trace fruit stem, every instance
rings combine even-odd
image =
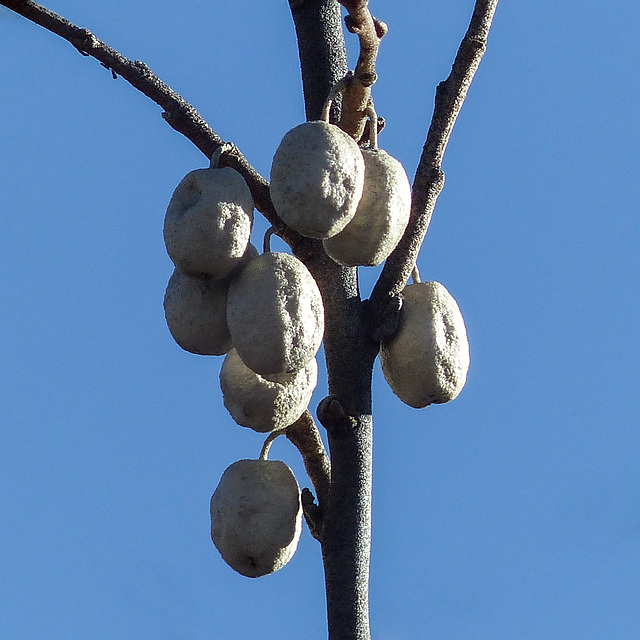
[[[333,101],[337,95],[344,92],[352,80],[353,78],[353,71],[348,71],[346,75],[340,80],[334,84],[324,104],[321,116],[321,121],[329,124],[329,118],[331,106]]]
[[[224,143],[219,146],[216,149],[213,153],[210,160],[210,168],[214,169],[219,168],[219,161],[222,155],[229,152],[233,151],[236,147],[231,143]]]
[[[419,271],[417,265],[414,265],[413,269],[411,273],[411,277],[414,284],[417,284],[421,282]]]
[[[374,150],[378,150],[378,129],[377,122],[378,118],[377,113],[374,106],[373,100],[374,99],[370,98],[367,108],[366,112],[369,118],[369,139],[370,149]]]
[[[265,232],[263,240],[263,253],[269,253],[271,250],[270,245],[270,241],[273,234],[277,232],[277,227],[273,225]]]
[[[274,440],[279,436],[285,434],[287,428],[286,427],[274,431],[269,434],[264,443],[258,459],[266,461],[268,457],[269,450]]]

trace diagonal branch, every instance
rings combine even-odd
[[[8,8],[70,42],[83,55],[95,58],[116,77],[120,76],[164,109],[163,118],[169,125],[188,139],[208,158],[224,142],[202,117],[194,107],[167,85],[142,61],[131,61],[93,35],[89,30],[79,27],[48,9],[30,0],[0,0],[0,4]],[[293,248],[301,242],[301,236],[289,228],[280,220],[270,199],[268,182],[252,166],[236,147],[232,152],[223,154],[219,166],[230,166],[241,174],[249,186],[257,208],[276,228],[276,232]]]
[[[313,495],[309,489],[303,489],[302,500],[303,511],[311,533],[318,541],[322,542],[322,536],[324,513],[328,503],[331,481],[331,467],[329,459],[316,424],[308,410],[307,409],[297,421],[286,428],[286,436],[296,447],[302,456],[306,471],[314,487],[317,498],[317,504],[315,504]]]
[[[318,429],[312,416],[307,409],[296,422],[287,427],[286,436],[296,447],[301,453],[307,473],[313,484],[320,506],[323,506],[328,498],[331,479],[330,462]]]
[[[413,184],[411,216],[409,224],[402,239],[387,261],[370,297],[370,309],[377,319],[384,319],[389,307],[398,308],[393,299],[399,296],[410,274],[427,231],[437,199],[444,185],[444,175],[441,166],[448,141],[472,80],[486,49],[487,38],[498,0],[476,0],[469,27],[461,43],[448,78],[439,84],[436,91],[435,104],[431,123]]]

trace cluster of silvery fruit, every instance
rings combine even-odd
[[[168,253],[175,266],[164,297],[166,321],[174,338],[183,349],[200,355],[226,355],[219,376],[225,406],[237,424],[271,435],[257,460],[239,460],[226,469],[210,502],[212,540],[226,562],[244,576],[257,577],[276,571],[290,560],[299,542],[302,512],[299,486],[290,468],[284,462],[266,459],[272,436],[297,420],[306,410],[317,381],[316,353],[323,337],[324,313],[320,291],[305,265],[291,254],[267,251],[260,255],[250,242],[254,203],[245,180],[232,168],[218,168],[221,148],[206,169],[191,171],[176,188],[165,215],[164,235]],[[336,125],[328,124],[329,100],[321,120],[300,124],[285,135],[273,158],[269,190],[277,213],[287,225],[305,237],[321,239],[328,255],[342,266],[373,266],[385,260],[400,240],[409,220],[411,191],[403,165],[377,146],[376,118],[370,118],[370,147],[362,148]],[[396,395],[408,405],[418,408],[455,399],[465,383],[469,359],[465,326],[456,302],[439,282],[419,283],[406,286],[398,331],[380,346],[383,374]]]

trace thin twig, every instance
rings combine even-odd
[[[431,123],[413,184],[411,217],[403,238],[387,260],[370,298],[370,310],[377,316],[384,316],[389,305],[401,293],[417,259],[418,253],[427,231],[437,199],[444,185],[444,173],[441,166],[448,141],[472,80],[486,49],[487,38],[498,0],[477,0],[468,29],[461,43],[448,78],[439,84],[436,91],[434,110]]]
[[[323,528],[325,509],[327,508],[331,483],[331,465],[317,427],[310,413],[306,410],[301,417],[294,423],[285,429],[286,436],[297,448],[302,456],[307,473],[313,484],[317,498],[317,505],[311,491],[307,488],[303,489],[301,497],[304,516],[312,536],[322,544],[323,538]]]
[[[339,0],[340,4],[349,12],[344,21],[347,29],[358,36],[360,44],[360,53],[353,76],[352,80],[343,95],[342,112],[340,123],[340,127],[358,141],[362,138],[367,118],[366,111],[371,97],[371,87],[377,80],[375,65],[380,41],[387,31],[387,24],[373,17],[368,8],[368,0]]]
[[[202,117],[194,107],[167,85],[143,62],[129,60],[100,40],[87,29],[81,28],[50,10],[30,0],[0,0],[0,4],[8,8],[68,41],[83,55],[95,58],[116,77],[120,76],[164,109],[162,116],[169,125],[188,139],[209,159],[224,142]],[[249,186],[257,208],[277,230],[278,234],[293,248],[302,241],[302,237],[283,223],[276,213],[270,198],[268,182],[256,171],[236,147],[232,152],[223,154],[219,166],[230,166],[241,174]]]
[[[319,505],[325,504],[328,498],[331,480],[331,471],[329,459],[327,454],[318,429],[310,413],[306,410],[300,418],[286,429],[286,436],[296,447],[302,456],[307,473],[314,487]]]

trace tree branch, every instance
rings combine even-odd
[[[331,407],[346,418],[338,424],[332,420],[334,411],[323,413],[319,407],[319,418],[327,429],[331,463],[331,482],[329,496],[322,509],[322,534],[321,539],[326,588],[329,640],[370,640],[368,598],[371,516],[372,426],[371,407],[371,377],[378,344],[369,340],[365,326],[365,316],[358,288],[357,269],[340,267],[324,251],[319,241],[311,241],[311,252],[302,258],[321,290],[325,311],[324,349],[327,365],[329,393],[333,395]],[[296,28],[308,119],[317,119],[330,88],[346,74],[346,57],[341,31],[339,4],[336,0],[289,0]],[[326,18],[330,14],[331,31],[316,23]],[[351,428],[342,429],[342,422]]]
[[[286,433],[287,438],[296,446],[302,456],[306,470],[316,492],[318,504],[314,503],[313,495],[309,489],[303,489],[302,501],[303,511],[310,531],[317,540],[322,542],[323,517],[329,495],[331,479],[330,461],[325,449],[317,427],[310,413],[306,410],[299,419],[287,428]]]
[[[403,238],[387,260],[379,279],[374,288],[369,303],[369,308],[376,318],[388,316],[388,308],[398,306],[394,299],[399,296],[410,274],[427,231],[437,199],[444,185],[444,175],[441,166],[448,141],[472,80],[486,49],[487,38],[498,0],[476,0],[469,27],[461,43],[448,78],[437,86],[433,116],[413,184],[411,217]]]
[[[346,75],[347,67],[346,53],[341,25],[341,17],[339,7],[335,0],[288,0],[296,31],[302,77],[306,117],[308,121],[320,119],[324,103],[335,82]],[[339,120],[341,99],[337,98],[332,105],[331,119],[334,123]]]
[[[330,462],[315,422],[309,411],[305,411],[299,419],[287,428],[286,433],[287,438],[296,446],[302,456],[307,473],[314,487],[319,504],[321,508],[328,498],[331,480]]]
[[[165,110],[162,116],[169,125],[188,139],[209,159],[217,148],[225,143],[202,117],[194,107],[167,85],[141,61],[131,61],[93,35],[88,29],[81,28],[46,8],[30,0],[0,0],[0,4],[8,8],[68,41],[83,55],[95,58],[116,77],[120,76]],[[303,241],[302,237],[283,223],[277,214],[270,198],[268,182],[256,171],[238,149],[222,155],[219,166],[230,166],[241,174],[249,186],[257,208],[276,229],[276,233],[281,236],[293,249]]]
[[[371,96],[371,87],[377,80],[375,65],[380,41],[388,29],[385,23],[373,17],[368,8],[368,0],[339,0],[340,4],[349,12],[345,19],[345,25],[350,32],[358,36],[360,44],[360,53],[352,79],[343,95],[342,115],[340,121],[340,127],[357,141],[362,138],[367,118],[366,110]]]

